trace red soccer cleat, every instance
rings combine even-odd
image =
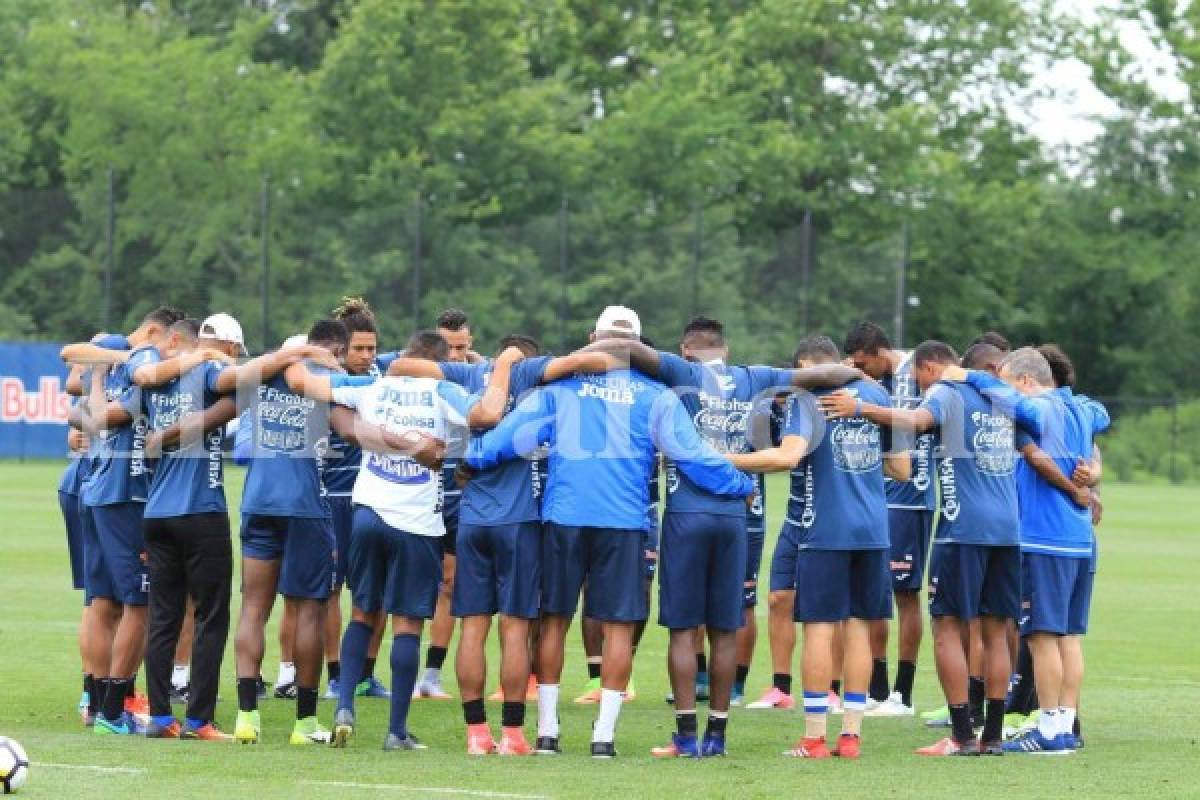
[[[851,760],[858,759],[860,755],[861,741],[860,735],[844,733],[839,736],[837,746],[831,755],[844,759]]]
[[[785,751],[783,755],[796,758],[815,759],[827,759],[832,756],[823,737],[804,737],[791,750]]]
[[[486,723],[467,725],[467,756],[483,756],[497,753],[497,746],[491,733],[490,729]]]

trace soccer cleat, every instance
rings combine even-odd
[[[944,706],[933,711],[921,713],[921,717],[926,727],[933,728],[950,728],[952,725],[948,707]]]
[[[144,734],[146,738],[161,739],[180,739],[182,730],[178,720],[172,717],[169,722],[164,721],[160,722],[152,718],[147,725]]]
[[[791,749],[782,754],[788,757],[811,759],[827,759],[832,756],[823,737],[804,737]]]
[[[256,690],[257,698],[261,700],[267,698],[269,693],[268,691],[268,687],[262,676],[260,674],[257,678]]]
[[[130,714],[142,717],[148,718],[150,713],[148,699],[145,694],[137,693],[134,696],[126,698],[124,702],[124,711]]]
[[[664,698],[665,703],[670,705],[674,705],[675,701],[673,692],[668,692]]]
[[[389,732],[385,738],[382,750],[386,752],[399,751],[412,751],[429,749],[417,737],[410,733],[402,737]]]
[[[835,748],[832,752],[833,756],[848,760],[854,760],[860,758],[861,748],[861,736],[857,734],[843,733],[838,736],[838,742]]]
[[[216,742],[229,742],[233,741],[234,737],[221,731],[213,722],[207,722],[203,725],[198,727],[194,727],[189,723],[184,725],[179,738],[186,740],[198,740]]]
[[[146,728],[145,723],[141,721],[134,715],[124,711],[121,716],[115,721],[108,720],[103,714],[97,714],[93,730],[95,735],[112,735],[125,736],[144,735]]]
[[[322,699],[329,700],[340,700],[340,683],[338,679],[333,679],[329,679],[326,692],[323,694]]]
[[[451,699],[451,695],[444,691],[440,682],[427,681],[423,680],[414,687],[413,699],[427,699],[446,700]]]
[[[735,684],[731,691],[730,704],[733,707],[739,707],[743,705],[744,701],[744,686],[740,686]]]
[[[172,684],[169,691],[169,701],[173,704],[187,704],[190,699],[190,693],[191,689],[190,684],[180,687],[178,687]]]
[[[468,756],[485,756],[497,753],[497,747],[489,727],[486,723],[467,725],[466,736],[466,752]]]
[[[233,737],[239,744],[257,744],[261,734],[261,724],[260,711],[254,711],[239,711],[236,718]]]
[[[577,704],[599,704],[601,696],[601,685],[600,678],[595,678],[589,680],[585,685],[583,693],[573,701]]]
[[[297,691],[294,682],[283,684],[276,684],[273,693],[275,698],[280,699],[295,699]]]
[[[544,736],[539,736],[536,741],[534,749],[535,754],[544,756],[549,755],[561,755],[562,751],[560,745],[558,737]]]
[[[522,730],[518,728],[504,728],[498,752],[502,756],[528,756],[533,754],[533,749],[527,741]]]
[[[1060,736],[1063,740],[1066,749],[1073,751],[1079,748],[1078,739],[1071,733],[1060,734]]]
[[[828,714],[843,714],[843,706],[841,697],[830,689],[828,696]]]
[[[354,712],[349,709],[338,709],[335,714],[331,741],[331,745],[336,748],[345,748],[354,734],[355,720]]]
[[[700,758],[699,744],[695,735],[683,735],[676,733],[671,736],[671,741],[668,745],[652,748],[651,755],[656,758]]]
[[[617,754],[614,742],[592,742],[591,747],[591,756],[594,759],[609,760],[616,758]]]
[[[978,749],[978,755],[983,756],[1000,756],[1004,755],[1003,746],[1003,742],[999,741],[991,742],[979,742]]]
[[[707,676],[703,678],[697,678],[695,686],[695,697],[697,702],[707,702],[709,699],[709,682]]]
[[[785,710],[789,710],[795,708],[795,700],[792,695],[786,694],[776,687],[772,687],[765,692],[760,699],[747,705],[746,709],[768,709],[775,708]]]
[[[296,720],[288,742],[293,745],[322,745],[329,744],[331,740],[331,732],[320,725],[316,716]]]
[[[951,737],[944,737],[934,744],[920,748],[915,751],[917,755],[932,757],[959,756],[968,756],[979,755],[980,749],[977,740],[973,739],[965,744],[961,744]]]
[[[622,703],[629,703],[635,701],[637,697],[636,685],[632,677],[631,677],[626,688]]]
[[[706,733],[701,745],[700,757],[724,757],[726,753],[725,737],[721,735]]]
[[[1015,738],[1002,745],[1002,752],[1007,753],[1041,755],[1070,755],[1073,751],[1067,748],[1064,735],[1060,734],[1048,739],[1035,729],[1019,735]]]
[[[876,718],[906,717],[915,715],[915,708],[904,704],[900,693],[894,691],[884,702],[876,704],[865,711],[865,716]]]
[[[382,682],[377,679],[374,675],[357,684],[355,691],[355,696],[360,697],[384,699],[391,697],[391,693]]]
[[[90,695],[88,691],[83,691],[81,697],[77,706],[77,710],[85,724],[87,724],[89,707],[90,707]]]

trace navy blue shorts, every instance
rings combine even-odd
[[[815,623],[839,622],[851,618],[866,620],[890,619],[892,614],[892,596],[888,566],[888,552],[884,550],[824,550],[802,549],[797,554],[795,621]]]
[[[659,624],[671,630],[683,630],[703,625],[725,631],[738,630],[744,623],[743,593],[747,547],[744,517],[674,512],[668,511],[664,518],[661,547],[662,563],[659,575]]]
[[[540,612],[542,569],[542,526],[539,521],[491,526],[461,524],[458,533],[457,569],[452,598],[452,615],[459,617],[500,614],[527,619],[536,619]]]
[[[588,588],[587,616],[600,621],[617,622],[641,622],[648,617],[648,601],[645,577],[644,529],[618,529],[566,526],[551,523],[546,526],[543,537],[542,614],[572,617],[576,610],[585,580]]]
[[[771,562],[769,590],[773,592],[782,591],[794,591],[796,587],[796,565],[799,549],[796,526],[785,522],[777,539]]]
[[[371,508],[356,504],[349,556],[348,573],[355,608],[371,614],[380,611],[413,619],[431,619],[434,615],[443,569],[440,537],[418,535],[391,527]]]
[[[450,498],[446,498],[443,510],[443,518],[445,533],[440,539],[444,555],[455,556],[457,551],[457,536],[460,528],[459,499],[455,497],[454,502],[450,503]]]
[[[337,556],[337,545],[332,523],[329,518],[302,518],[250,514],[242,516],[240,538],[243,558],[268,561],[281,560],[277,591],[285,597],[312,599],[327,599],[331,594],[334,586]]]
[[[743,587],[743,608],[752,609],[757,606],[758,598],[758,581],[761,567],[765,538],[764,518],[760,517],[747,516],[745,520],[746,525],[747,553]]]
[[[73,588],[79,590],[85,589],[85,572],[84,539],[81,504],[78,496],[62,491],[58,491],[58,498],[65,526]]]
[[[1021,633],[1025,635],[1033,633],[1048,633],[1062,635],[1084,635],[1087,630],[1094,575],[1090,570],[1090,558],[1067,558],[1027,552],[1022,554],[1021,590],[1022,594]]]
[[[971,620],[986,615],[1016,620],[1019,615],[1021,604],[1021,563],[1019,547],[945,543],[935,543],[931,557],[929,591],[931,616]]]
[[[915,592],[920,590],[923,582],[926,560],[929,553],[933,513],[928,511],[888,508],[888,515],[890,550],[890,566],[893,591],[902,592],[906,591]]]
[[[351,496],[327,496],[331,512],[331,521],[335,539],[336,555],[334,582],[336,586],[346,585],[346,572],[348,561],[348,554],[353,518],[353,504]]]
[[[90,522],[85,527],[86,590],[88,598],[103,597],[123,605],[145,606],[148,600],[149,578],[142,525],[144,505],[138,501],[111,505],[86,507]]]

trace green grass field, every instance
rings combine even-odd
[[[386,725],[386,702],[360,702],[360,737],[349,750],[293,748],[285,744],[294,704],[270,699],[262,704],[266,742],[254,748],[168,741],[98,739],[83,730],[75,710],[80,688],[75,634],[81,596],[70,589],[66,550],[55,494],[59,464],[0,464],[0,733],[22,741],[34,764],[24,795],[32,798],[187,797],[321,798],[474,796],[519,798],[684,797],[773,798],[811,794],[867,797],[961,797],[973,794],[1016,797],[1195,797],[1200,795],[1200,722],[1200,594],[1196,583],[1200,570],[1200,488],[1113,486],[1105,489],[1107,516],[1101,528],[1102,559],[1086,652],[1089,664],[1082,711],[1089,747],[1072,757],[921,760],[911,750],[935,738],[914,720],[867,720],[862,761],[806,763],[780,757],[802,729],[800,713],[734,710],[730,723],[731,757],[721,761],[656,763],[648,749],[665,741],[674,725],[666,704],[665,635],[656,625],[648,630],[635,670],[640,698],[625,707],[618,730],[619,760],[600,764],[586,756],[594,710],[569,703],[586,677],[577,631],[572,632],[564,689],[562,759],[466,759],[457,702],[415,704],[410,726],[431,746],[422,753],[383,754],[379,748]],[[917,680],[917,710],[942,704],[926,639]],[[229,730],[235,714],[232,641],[227,652],[219,719]],[[754,695],[770,678],[763,605],[759,607],[761,639],[749,684]],[[777,527],[785,488],[777,481],[770,493],[770,524]],[[236,508],[242,475],[230,471],[230,506]],[[277,662],[271,630],[265,672],[271,679]],[[323,701],[320,714],[328,724],[333,708]]]

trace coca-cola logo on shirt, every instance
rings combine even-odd
[[[1003,415],[974,412],[972,418],[978,427],[973,437],[973,450],[977,468],[985,474],[995,476],[1010,476],[1015,470],[1016,455],[1012,420]]]
[[[840,422],[834,425],[830,434],[830,444],[835,467],[842,471],[856,473],[867,472],[879,467],[882,461],[881,440],[880,430],[876,425],[859,422]]]

